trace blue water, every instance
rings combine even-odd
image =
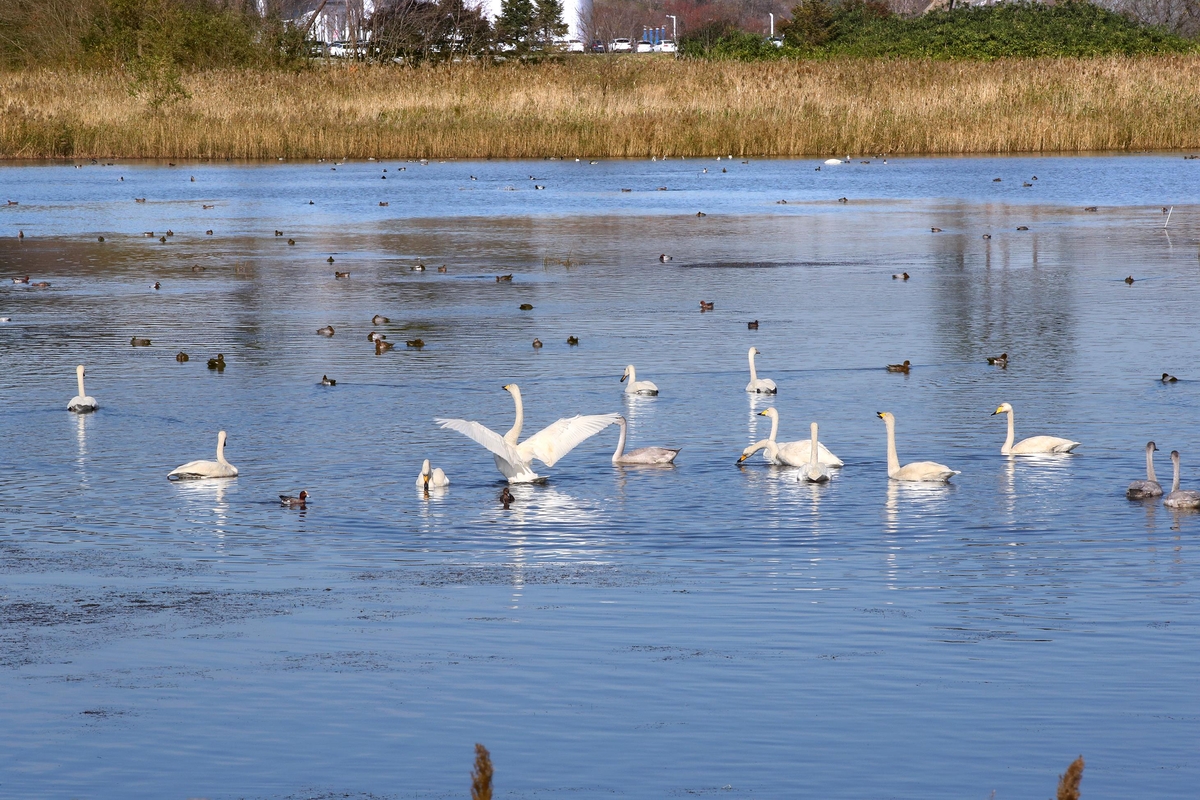
[[[1152,156],[861,160],[816,171],[817,161],[201,163],[6,165],[1,175],[0,233],[0,438],[0,797],[467,797],[475,741],[492,750],[498,797],[1048,798],[1070,760],[1085,755],[1084,798],[1188,797],[1200,780],[1198,515],[1124,500],[1125,485],[1144,474],[1144,443],[1157,441],[1159,479],[1170,480],[1169,451],[1182,452],[1184,486],[1200,484],[1200,378],[1194,310],[1200,298],[1200,161]],[[683,447],[672,468],[613,468],[614,427],[583,443],[503,509],[491,454],[432,419],[463,416],[503,432],[512,424],[511,381],[523,390],[528,434],[563,416],[618,411],[630,419],[630,444]],[[766,406],[780,410],[780,440],[806,438],[811,420],[845,465],[826,487],[797,484],[793,470],[735,461],[745,445],[767,434]],[[896,486],[886,477],[882,410],[895,413],[901,461],[937,460],[963,472],[947,487]],[[1083,442],[1072,457],[1002,458],[1003,401],[1015,405],[1018,437],[1047,433]],[[169,484],[165,473],[185,461],[209,457],[223,428],[237,480]],[[83,418],[66,412],[79,362],[101,409]],[[452,487],[426,499],[413,486],[423,458],[447,470]],[[780,394],[753,400],[744,391],[749,346]],[[662,390],[657,398],[625,399],[619,377],[628,362]],[[310,492],[306,510],[279,508],[276,494]],[[378,357],[366,336],[375,329],[398,347]],[[220,351],[229,365],[222,374],[204,367]],[[909,358],[909,376],[882,369]],[[44,290],[7,280],[28,273]],[[1007,370],[984,360],[1005,350]]]

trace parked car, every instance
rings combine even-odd
[[[631,52],[633,49],[632,41],[628,38],[614,38],[609,45],[609,52]]]
[[[768,41],[772,43],[776,48],[782,48],[784,44],[784,38],[781,36],[776,36],[769,39]]]
[[[646,41],[640,41],[636,43],[636,53],[649,53],[654,51],[654,47],[653,43]]]
[[[592,43],[591,49],[593,53],[601,53],[606,52],[606,49],[604,43],[598,40]]]
[[[583,43],[579,40],[573,39],[566,41],[563,45],[563,51],[570,53],[581,53],[586,52]]]
[[[351,49],[350,42],[338,40],[328,44],[327,52],[330,57],[337,58],[343,58],[348,57],[351,53]]]
[[[666,53],[677,53],[677,48],[676,43],[672,40],[667,39],[661,42],[660,44],[655,46],[655,52]]]

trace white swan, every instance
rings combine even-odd
[[[183,465],[170,472],[167,477],[171,479],[226,478],[238,476],[238,470],[224,458],[224,449],[227,439],[227,433],[223,430],[218,432],[216,454],[216,461],[197,460]]]
[[[616,422],[620,428],[620,433],[618,443],[612,458],[612,464],[667,464],[672,463],[680,449],[656,447],[646,447],[635,449],[625,454],[624,450],[627,434],[627,420],[622,416],[618,416]]]
[[[801,470],[797,479],[813,483],[821,483],[829,481],[831,476],[828,468],[820,464],[818,458],[818,426],[817,422],[812,422],[810,428],[810,457],[808,462]]]
[[[833,165],[839,165],[845,162],[840,159],[832,158],[824,161],[823,164],[832,166]]]
[[[1146,444],[1146,463],[1147,479],[1131,481],[1126,493],[1127,499],[1136,500],[1161,496],[1163,492],[1161,485],[1158,483],[1153,464],[1153,453],[1158,449],[1153,441]]]
[[[625,394],[656,395],[659,393],[659,389],[653,382],[647,381],[638,381],[636,378],[635,365],[629,364],[625,369],[620,380],[623,382],[628,378],[629,382],[625,390]]]
[[[991,415],[1007,413],[1008,421],[1008,430],[1007,437],[1001,449],[1002,455],[1053,454],[1069,453],[1081,443],[1059,437],[1045,436],[1036,436],[1028,438],[1014,444],[1014,414],[1013,407],[1005,401]]]
[[[450,481],[441,468],[430,470],[430,461],[425,459],[422,466],[421,472],[416,480],[416,488],[427,491],[432,488],[443,488],[449,486]]]
[[[456,431],[468,437],[493,453],[497,467],[510,483],[536,482],[540,478],[532,469],[532,460],[536,458],[551,467],[580,443],[617,421],[618,414],[582,416],[560,419],[519,444],[518,440],[523,426],[523,405],[519,387],[514,383],[502,387],[511,394],[515,402],[516,418],[513,427],[503,437],[477,422],[458,419],[434,419],[440,427]]]
[[[770,435],[767,439],[761,440],[746,448],[738,461],[739,465],[759,450],[764,450],[764,459],[768,464],[799,467],[808,464],[811,445],[811,439],[780,443],[776,441],[779,424],[778,411],[774,408],[767,408],[758,415],[769,417],[772,422]],[[822,444],[818,442],[818,461],[823,465],[831,467],[840,467],[845,464]]]
[[[777,388],[775,383],[769,379],[760,379],[757,377],[755,364],[755,355],[760,353],[756,347],[751,347],[748,352],[749,365],[750,371],[750,381],[746,387],[746,392],[769,394],[773,394],[777,393]]]
[[[1171,451],[1171,457],[1174,469],[1174,475],[1172,485],[1172,490],[1164,499],[1164,505],[1171,508],[1194,509],[1200,509],[1200,492],[1192,490],[1180,490],[1180,456],[1178,451]]]
[[[84,365],[78,365],[76,369],[78,388],[78,395],[71,399],[68,406],[68,411],[79,413],[87,413],[95,411],[98,407],[96,400],[92,397],[86,394],[84,386],[84,379],[85,369]]]
[[[930,482],[947,482],[953,476],[961,473],[946,466],[935,462],[914,462],[900,467],[895,444],[894,426],[895,422],[894,416],[889,412],[876,412],[878,416],[884,421],[887,433],[887,465],[889,478],[901,481]]]

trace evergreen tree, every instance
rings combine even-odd
[[[563,20],[563,0],[538,0],[536,9],[535,22],[537,37],[548,50],[555,40],[565,35],[570,28]]]
[[[532,0],[502,0],[500,15],[496,23],[496,29],[499,40],[504,43],[515,46],[518,52],[527,51],[534,37],[537,11]]]

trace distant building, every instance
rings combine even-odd
[[[343,41],[350,38],[350,28],[353,20],[364,20],[370,17],[378,6],[386,5],[387,0],[326,0],[323,6],[321,0],[293,0],[286,4],[286,16],[298,24],[307,25],[315,11],[317,15],[311,26],[311,38],[325,42]],[[591,0],[564,0],[564,21],[569,27],[568,38],[577,39],[581,36],[580,16],[590,7]],[[485,9],[492,22],[499,16],[502,0],[480,0],[479,4]],[[256,0],[262,7],[267,0]]]

